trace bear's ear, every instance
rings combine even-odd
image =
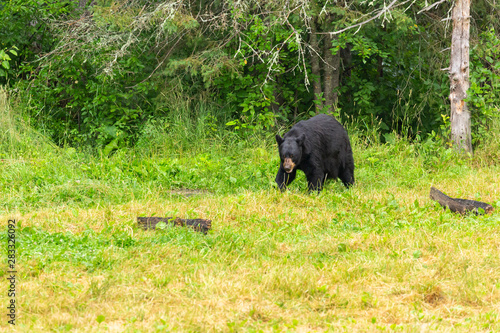
[[[305,140],[305,135],[303,132],[296,140],[297,144],[300,146],[302,146]]]
[[[283,142],[285,140],[278,134],[276,136],[276,140],[279,147]]]

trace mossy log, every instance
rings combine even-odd
[[[444,194],[436,188],[431,187],[430,192],[430,198],[438,202],[442,206],[446,208],[447,207],[453,212],[459,213],[463,215],[472,212],[476,214],[491,213],[493,210],[493,206],[489,204],[483,202],[471,200],[455,198],[452,198]]]
[[[211,228],[211,220],[203,219],[182,219],[178,217],[175,218],[171,217],[137,217],[138,226],[145,230],[152,230],[156,229],[156,225],[161,222],[163,222],[168,225],[190,227],[196,231],[203,232],[205,235]]]

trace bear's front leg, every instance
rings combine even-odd
[[[283,168],[284,167],[280,166],[275,180],[280,190],[282,191],[286,190],[286,186],[288,185],[295,179],[296,175],[296,170],[294,170],[290,173],[286,173]]]
[[[307,177],[309,191],[317,191],[318,193],[322,190],[325,178],[325,174],[322,172],[313,172],[311,173],[306,175],[306,179]]]

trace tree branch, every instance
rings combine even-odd
[[[384,8],[379,11],[379,13],[372,17],[364,21],[345,28],[337,31],[331,32],[319,32],[316,34],[323,34],[336,35],[346,31],[357,27],[359,28],[364,25],[378,18],[389,11],[391,8],[395,7],[395,3],[399,0],[394,0],[388,5],[390,6],[384,6]],[[402,5],[410,0],[407,0],[396,6],[398,6]]]

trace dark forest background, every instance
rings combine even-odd
[[[244,137],[258,133],[277,133],[295,122],[320,112],[333,114],[345,124],[364,133],[373,133],[383,142],[397,135],[416,141],[429,136],[447,137],[449,129],[449,49],[451,38],[450,1],[395,1],[390,4],[383,1],[285,1],[279,0],[201,1],[58,1],[13,0],[0,2],[0,83],[8,88],[10,97],[22,106],[25,121],[59,145],[99,147],[109,151],[146,142],[159,132],[195,138]],[[470,87],[468,101],[472,116],[473,144],[479,146],[492,123],[499,117],[500,93],[500,2],[479,0],[472,2],[470,50],[471,54]]]

